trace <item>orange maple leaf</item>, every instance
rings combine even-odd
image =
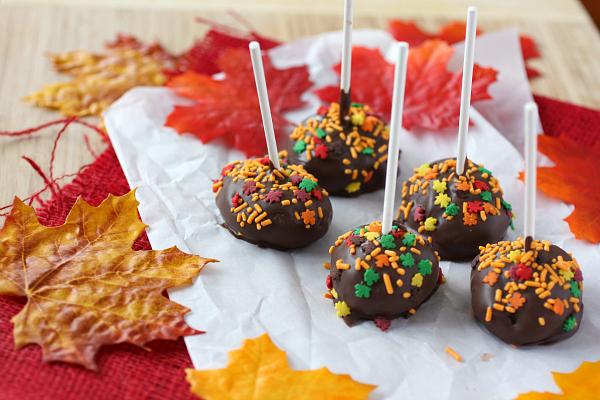
[[[376,256],[376,266],[379,267],[389,266],[390,264],[390,262],[388,256],[384,254],[380,254]]]
[[[517,309],[521,308],[526,301],[526,298],[522,296],[520,292],[515,292],[508,301],[511,306],[516,309]]]
[[[486,283],[490,286],[494,286],[498,279],[498,274],[495,272],[491,270],[490,270],[487,275],[483,278],[482,282],[485,283]]]
[[[289,366],[285,353],[275,346],[266,333],[256,338],[245,340],[241,348],[230,352],[228,364],[226,368],[218,370],[200,370],[186,369],[187,379],[191,386],[191,392],[206,400],[221,399],[292,399],[296,400],[311,399],[344,399],[351,400],[366,399],[375,386],[356,382],[348,375],[338,375],[334,374],[324,367],[316,370],[293,371]]]
[[[593,146],[577,143],[564,135],[556,137],[541,134],[538,138],[539,150],[553,161],[556,165],[552,167],[537,167],[537,187],[547,195],[574,205],[575,209],[565,220],[569,225],[571,231],[577,239],[581,239],[600,244],[600,189],[600,177],[598,173],[600,169],[600,142]],[[523,179],[522,171],[519,178]]]
[[[564,304],[562,300],[563,299],[557,298],[555,299],[554,300],[554,304],[552,309],[553,311],[554,312],[559,315],[563,315],[564,311]]]
[[[199,332],[185,325],[184,316],[189,310],[163,296],[165,289],[191,283],[206,263],[216,261],[184,253],[173,247],[162,251],[133,251],[131,247],[134,241],[146,228],[137,215],[137,202],[133,191],[121,197],[110,196],[96,208],[79,198],[75,203],[63,225],[56,227],[47,227],[40,224],[33,209],[16,198],[0,234],[0,295],[26,297],[28,301],[20,312],[12,318],[16,349],[35,342],[42,347],[44,361],[60,361],[80,364],[91,369],[96,369],[95,354],[102,345],[127,342],[140,346],[155,339],[174,339]]]
[[[316,223],[315,216],[315,212],[312,210],[306,209],[301,215],[303,219],[304,224],[310,225],[314,225]]]
[[[597,399],[600,392],[600,379],[597,378],[600,376],[600,361],[594,362],[584,362],[574,371],[570,373],[564,373],[552,372],[555,381],[562,393],[536,392],[529,392],[518,395],[515,400],[584,400]]]
[[[463,217],[463,221],[464,225],[473,226],[471,225],[476,225],[478,221],[477,216],[477,214],[466,212],[468,213],[464,213]]]

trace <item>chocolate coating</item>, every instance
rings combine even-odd
[[[283,250],[303,247],[317,240],[326,234],[332,219],[332,208],[327,191],[318,186],[317,180],[300,166],[286,164],[282,164],[282,169],[275,171],[268,158],[232,162],[223,169],[221,178],[214,182],[213,188],[216,192],[216,203],[224,220],[224,225],[235,237],[263,247],[268,247]]]
[[[402,202],[396,217],[410,229],[432,238],[432,244],[443,260],[463,261],[472,259],[479,252],[479,247],[502,239],[512,220],[511,206],[503,200],[502,191],[497,180],[482,166],[467,159],[465,173],[458,179],[455,171],[456,159],[444,159],[416,168],[413,176],[403,183],[402,192]]]
[[[327,282],[329,292],[334,302],[336,313],[350,326],[361,320],[389,320],[400,317],[406,318],[415,313],[418,307],[434,294],[442,280],[438,257],[427,241],[422,236],[407,232],[404,226],[397,224],[384,240],[381,235],[381,223],[375,222],[367,226],[362,226],[339,237],[331,251],[330,273]]]
[[[471,278],[472,307],[474,315],[484,328],[505,342],[515,345],[549,344],[569,338],[579,329],[583,313],[582,293],[583,287],[583,279],[577,262],[570,255],[560,248],[545,241],[533,241],[529,255],[525,255],[523,242],[521,238],[513,242],[506,241],[484,247],[479,255],[473,260]],[[495,263],[500,273],[496,273],[490,263]],[[494,304],[499,304],[502,310],[494,308]],[[505,291],[506,284],[513,287]]]
[[[317,177],[321,185],[327,189],[331,195],[349,197],[377,190],[383,187],[385,183],[387,148],[389,137],[389,128],[381,118],[372,113],[369,107],[353,102],[350,108],[350,116],[345,129],[340,119],[339,104],[333,102],[328,109],[324,108],[321,114],[310,118],[294,129],[290,136],[292,145],[289,151],[290,162],[304,166],[306,170]]]

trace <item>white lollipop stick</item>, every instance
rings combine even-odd
[[[525,198],[524,221],[524,237],[534,237],[535,225],[536,192],[537,152],[537,126],[538,112],[537,105],[533,102],[529,102],[524,107],[524,123],[525,145]]]
[[[341,70],[341,77],[340,88],[342,92],[348,94],[350,90],[351,72],[352,41],[353,8],[353,0],[345,0],[344,5],[343,43],[342,45]]]
[[[466,142],[469,124],[469,116],[471,93],[474,58],[475,43],[476,37],[476,27],[477,11],[476,7],[469,7],[467,17],[465,45],[462,80],[460,110],[458,135],[457,158],[456,170],[458,175],[462,175],[464,171],[464,166],[466,159]]]
[[[391,230],[393,221],[394,201],[395,197],[399,150],[399,138],[402,127],[402,118],[404,98],[406,76],[408,53],[408,44],[404,42],[397,43],[398,52],[398,56],[395,67],[394,87],[389,140],[385,190],[382,224],[382,234],[386,234]]]
[[[249,47],[259,102],[265,134],[269,158],[276,169],[280,169],[280,166],[276,141],[274,131],[272,118],[265,77],[260,46],[258,42],[254,41],[249,44]]]

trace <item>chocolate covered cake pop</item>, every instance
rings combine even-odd
[[[467,159],[463,175],[456,175],[456,159],[445,159],[429,164],[425,164],[415,169],[414,175],[404,182],[402,188],[402,201],[397,216],[409,229],[416,231],[432,239],[433,248],[438,251],[441,258],[447,260],[463,260],[472,258],[479,252],[479,246],[498,241],[503,238],[508,227],[512,225],[512,206],[503,199],[503,193],[497,180],[490,171]]]
[[[333,298],[336,314],[350,326],[361,320],[374,320],[379,327],[386,329],[389,325],[389,320],[400,317],[408,317],[415,313],[418,307],[431,297],[443,280],[438,257],[425,237],[408,231],[396,222],[389,233],[381,235],[381,222],[374,222],[341,235],[330,249],[331,263],[326,265],[330,270],[326,283],[328,291],[327,297]]]
[[[327,231],[332,219],[332,207],[326,190],[320,187],[315,177],[305,171],[302,166],[283,163],[280,169],[275,169],[267,156],[266,157],[262,159],[253,159],[232,162],[222,169],[221,177],[213,183],[213,190],[216,194],[216,202],[224,221],[224,225],[235,237],[263,247],[269,247],[283,250],[303,247],[321,238]]]
[[[504,241],[482,247],[479,255],[473,260],[471,278],[472,306],[475,318],[489,331],[507,343],[515,345],[546,344],[566,339],[576,332],[581,322],[583,311],[582,295],[583,281],[581,270],[573,257],[562,249],[546,241],[531,240],[529,250],[525,250],[524,241],[520,238],[513,242]]]
[[[318,178],[322,186],[327,188],[332,195],[345,196],[354,196],[379,189],[384,186],[389,135],[389,128],[381,118],[373,114],[368,106],[353,102],[349,109],[349,118],[346,130],[340,116],[340,107],[338,103],[332,103],[328,108],[322,107],[317,115],[310,118],[294,129],[290,136],[291,140],[290,162],[302,165],[311,173]]]

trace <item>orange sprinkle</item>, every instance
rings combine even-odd
[[[363,261],[359,258],[358,257],[355,261],[355,268],[356,270],[360,270],[361,268],[361,261]]]
[[[383,273],[383,278],[386,289],[387,294],[393,294],[394,291],[393,288],[389,275],[387,273]]]
[[[490,322],[492,319],[492,314],[493,312],[491,307],[487,307],[485,316],[485,320],[486,322]]]
[[[444,350],[444,351],[456,360],[456,361],[461,362],[463,361],[463,359],[461,355],[449,346],[446,346]]]

